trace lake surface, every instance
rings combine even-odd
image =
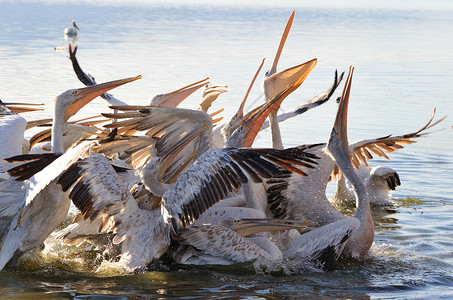
[[[0,99],[6,102],[46,103],[46,111],[24,114],[27,119],[50,117],[52,98],[68,89],[82,86],[73,72],[63,31],[75,19],[80,29],[77,57],[83,69],[101,82],[142,74],[143,79],[112,91],[116,97],[130,104],[147,104],[154,95],[170,91],[209,76],[213,84],[228,85],[228,91],[214,103],[212,111],[224,107],[223,117],[228,118],[235,112],[262,58],[267,57],[265,68],[269,68],[278,45],[282,31],[291,12],[296,11],[295,21],[279,63],[280,70],[317,57],[318,63],[303,85],[282,103],[282,111],[287,111],[328,88],[332,83],[335,70],[347,72],[349,65],[355,66],[350,104],[348,128],[350,141],[413,132],[426,124],[436,106],[438,117],[449,114],[446,119],[415,143],[390,155],[391,160],[376,159],[370,164],[390,166],[398,171],[402,184],[394,194],[395,205],[374,211],[376,235],[369,257],[363,261],[342,260],[334,272],[304,272],[295,266],[264,266],[252,264],[229,267],[184,267],[164,272],[151,272],[139,275],[119,276],[90,270],[87,262],[92,258],[81,249],[69,251],[52,258],[52,247],[59,247],[49,240],[46,252],[37,258],[31,258],[15,272],[0,272],[0,295],[13,299],[134,299],[151,298],[174,299],[224,298],[245,299],[286,299],[306,297],[367,299],[430,298],[453,298],[453,118],[453,8],[447,1],[428,2],[416,1],[383,2],[379,5],[358,1],[346,2],[345,7],[330,1],[319,4],[254,2],[244,3],[238,1],[215,4],[202,0],[194,2],[117,2],[81,2],[75,3],[0,1]],[[281,125],[285,147],[327,141],[338,105],[332,100],[322,106]],[[110,110],[100,97],[88,105],[75,118],[80,118]],[[263,101],[261,88],[258,84],[252,91],[247,109]],[[269,147],[269,134],[266,130],[258,136],[255,146]],[[182,107],[197,107],[201,97],[198,92],[183,103]],[[328,187],[329,196],[333,195],[333,187]],[[340,96],[341,87],[334,97]]]

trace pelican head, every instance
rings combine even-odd
[[[98,96],[112,89],[141,78],[141,75],[137,75],[139,76],[112,81],[78,89],[72,89],[65,92],[61,94],[55,98],[55,106],[57,111],[56,114],[62,113],[64,116],[64,121],[66,121],[72,116],[77,113],[80,109],[92,100]]]
[[[180,103],[194,92],[208,83],[209,77],[204,79],[188,85],[177,90],[168,93],[156,95],[151,101],[150,105],[155,106],[160,106],[177,107]]]

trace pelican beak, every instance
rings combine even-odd
[[[249,94],[254,84],[254,83],[264,64],[265,59],[264,57],[251,82],[241,103],[236,113],[230,120],[226,125],[225,127],[229,127],[228,128],[229,133],[233,133],[240,125],[244,123],[244,107]]]
[[[73,22],[74,27],[78,30],[80,31],[79,27],[77,26],[75,22]]]
[[[253,142],[261,128],[263,123],[270,113],[272,111],[277,107],[279,107],[282,101],[295,89],[294,86],[290,85],[283,90],[270,101],[256,108],[250,112],[244,117],[239,127],[243,126],[242,127],[245,134],[243,142],[242,147],[251,147]]]
[[[235,116],[236,117],[242,119],[243,117],[243,112],[246,101],[251,90],[255,82],[257,77],[261,70],[264,64],[265,60],[265,58],[264,57],[251,82],[242,101],[240,106]]]
[[[249,236],[257,233],[266,232],[270,232],[282,230],[297,229],[303,229],[308,227],[301,221],[295,220],[273,219],[265,219],[243,219],[235,221],[234,230],[243,236]]]
[[[294,19],[295,11],[293,11],[288,20],[281,39],[278,49],[271,68],[268,72],[269,77],[270,76],[277,72],[276,71],[279,59],[283,49],[285,43],[288,36]]]
[[[209,77],[191,84],[169,93],[157,95],[151,101],[150,105],[157,106],[177,107],[181,102],[193,93],[208,83]]]
[[[304,82],[308,75],[315,66],[317,62],[317,59],[313,59],[306,62],[279,72],[272,75],[268,78],[266,80],[267,89],[269,98],[273,98],[277,94],[284,88],[290,84],[294,86],[294,90],[296,89]]]
[[[219,88],[209,88],[209,89],[205,94],[200,104],[201,110],[205,112],[209,111],[208,110],[211,106],[213,102],[217,99],[220,94],[227,92],[226,90]]]
[[[49,128],[37,133],[29,139],[30,149],[36,144],[43,141],[50,141],[51,137],[51,129]]]
[[[348,108],[352,78],[354,68],[352,65],[349,70],[349,73],[345,83],[345,85],[340,101],[333,129],[338,135],[341,141],[341,146],[344,152],[349,154],[349,146],[347,134],[347,118]]]
[[[26,130],[36,127],[41,126],[48,124],[50,126],[53,120],[52,118],[48,118],[50,119],[45,119],[30,121],[28,121],[26,126]]]
[[[41,108],[36,107],[45,105],[43,104],[22,103],[4,103],[12,112],[17,114],[20,113],[36,111],[40,111],[44,110]]]
[[[203,132],[208,126],[204,123],[198,127],[184,136],[176,143],[171,147],[163,153],[160,156],[159,162],[160,166],[159,170],[157,174],[157,179],[163,183],[165,173],[171,165],[176,157],[186,146]]]
[[[65,121],[75,114],[84,106],[95,98],[112,89],[141,78],[143,76],[139,75],[137,76],[108,82],[90,86],[83,88],[78,89],[74,92],[75,99],[71,105],[66,109],[65,116]]]

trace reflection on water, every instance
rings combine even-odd
[[[49,105],[44,112],[24,114],[29,119],[51,117],[50,100],[63,91],[81,85],[73,73],[67,53],[68,40],[64,39],[63,30],[74,18],[81,30],[74,43],[78,44],[78,58],[83,68],[99,82],[141,74],[144,78],[136,85],[115,91],[115,97],[132,104],[145,104],[156,94],[172,90],[187,83],[209,76],[214,84],[228,84],[228,91],[213,104],[212,111],[225,107],[224,118],[230,117],[242,99],[251,77],[263,57],[271,58],[275,53],[282,29],[291,11],[296,8],[295,22],[279,63],[282,69],[316,57],[319,63],[299,90],[282,104],[282,112],[329,88],[335,69],[344,72],[352,63],[356,68],[350,104],[348,128],[350,141],[393,134],[398,135],[415,131],[427,121],[435,106],[439,116],[452,112],[453,47],[451,12],[432,9],[428,12],[404,7],[397,9],[367,9],[361,5],[353,9],[321,7],[259,6],[191,6],[130,3],[122,6],[82,3],[59,4],[44,2],[0,2],[0,62],[1,100],[13,102],[43,102]],[[289,269],[292,275],[270,265],[250,264],[227,267],[180,267],[137,275],[116,276],[113,268],[96,273],[107,254],[90,246],[68,247],[50,239],[44,252],[25,256],[18,271],[0,273],[0,294],[15,299],[95,299],[109,295],[111,299],[169,298],[298,298],[302,295],[326,298],[351,298],[355,299],[440,296],[453,294],[453,233],[451,173],[453,168],[451,116],[428,135],[419,138],[417,142],[391,154],[391,160],[375,159],[371,164],[391,166],[400,174],[402,185],[392,194],[396,205],[373,209],[376,234],[370,257],[362,261],[342,260],[335,271],[326,273]],[[286,121],[282,128],[285,146],[327,141],[337,105],[331,101],[299,118]],[[80,119],[109,109],[103,100],[96,100],[78,114]],[[262,102],[261,90],[257,87],[252,90],[250,106]],[[262,147],[270,145],[267,130],[258,137],[256,145]],[[196,94],[183,104],[187,107],[198,105],[200,98]],[[333,191],[330,185],[327,192],[332,197]]]

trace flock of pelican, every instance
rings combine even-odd
[[[264,63],[263,59],[236,113],[227,123],[216,117],[221,111],[209,113],[210,104],[226,91],[227,86],[211,85],[207,78],[168,93],[157,95],[146,106],[130,105],[112,96],[108,91],[142,78],[138,76],[97,84],[92,76],[83,71],[76,58],[77,47],[69,46],[69,56],[77,77],[86,87],[66,91],[54,99],[53,119],[28,122],[18,113],[41,108],[13,103],[0,103],[0,260],[0,269],[15,269],[24,253],[34,249],[43,249],[44,241],[51,235],[69,245],[93,244],[106,249],[115,247],[119,253],[111,260],[128,272],[141,272],[161,263],[163,257],[175,264],[190,264],[194,265],[243,263],[259,259],[272,261],[297,260],[321,270],[332,270],[341,256],[365,259],[373,243],[374,229],[371,211],[373,205],[391,204],[390,196],[400,183],[398,172],[388,167],[369,167],[367,161],[375,156],[388,158],[388,154],[412,142],[443,119],[433,122],[434,114],[421,129],[399,136],[389,135],[349,144],[347,133],[347,118],[354,68],[350,66],[330,135],[324,143],[306,144],[291,148],[284,148],[278,123],[328,101],[342,81],[343,74],[337,76],[329,89],[286,114],[277,114],[282,101],[302,84],[316,64],[316,58],[277,73],[278,62],[294,18],[294,11],[288,21],[271,68],[265,74],[263,83],[265,102],[248,113],[244,113],[244,103]],[[100,95],[114,110],[90,120],[68,121],[83,107]],[[204,87],[200,109],[183,109],[177,107],[185,98]],[[272,148],[252,148],[253,141],[263,128],[271,128]],[[44,124],[51,124],[51,128],[38,133],[29,140],[24,140],[24,131]],[[69,226],[57,229],[67,216],[72,202],[78,212]],[[326,185],[337,178],[337,190],[334,200],[326,197]],[[355,216],[345,216],[334,204],[355,206]],[[73,20],[73,28],[65,29],[66,35],[77,35],[78,28]]]

